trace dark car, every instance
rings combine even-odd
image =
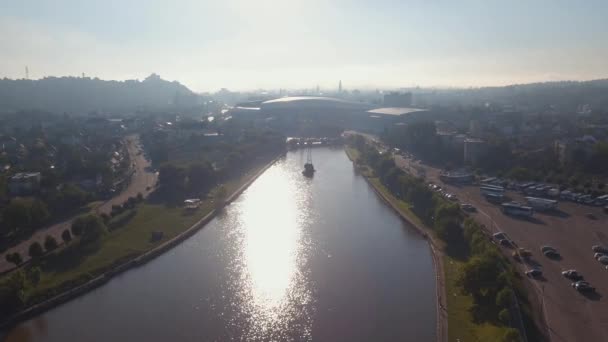
[[[573,270],[567,270],[562,272],[562,275],[567,278],[573,280],[577,281],[583,279],[583,276],[575,270],[571,269]]]
[[[529,277],[537,277],[543,274],[541,270],[537,268],[533,268],[525,272],[525,274]]]
[[[588,282],[584,281],[578,281],[571,284],[573,288],[574,288],[580,292],[591,292],[595,291],[595,288],[591,286]]]
[[[512,247],[512,242],[510,240],[506,239],[500,239],[499,242],[500,245],[507,247]]]

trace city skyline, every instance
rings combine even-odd
[[[357,1],[336,1],[329,3],[318,1],[229,1],[220,3],[184,1],[175,4],[165,1],[133,1],[126,4],[118,1],[98,2],[64,1],[58,2],[46,1],[10,3],[0,0],[0,77],[24,78],[26,65],[31,79],[49,76],[86,75],[103,79],[143,79],[154,72],[169,80],[176,80],[197,92],[214,91],[219,89],[244,90],[263,88],[310,88],[335,89],[337,80],[342,80],[344,88],[455,87],[495,86],[546,81],[598,79],[608,77],[608,47],[597,43],[608,40],[608,25],[601,16],[608,8],[608,4],[597,0],[575,5],[564,1],[517,2],[513,3],[468,1],[456,4],[444,3],[377,1],[373,5]]]

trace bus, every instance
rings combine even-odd
[[[500,188],[483,186],[481,187],[480,188],[480,192],[485,195],[488,194],[497,194],[504,195],[504,188]]]
[[[483,194],[488,202],[495,203],[502,203],[503,199],[504,199],[504,195],[500,193],[499,193],[488,192]]]
[[[532,217],[534,213],[534,209],[531,207],[522,205],[518,203],[512,202],[508,203],[503,203],[501,206],[502,212],[508,215],[509,215],[525,217]]]

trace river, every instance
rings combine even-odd
[[[412,228],[407,226],[380,200],[362,177],[356,174],[344,151],[338,148],[319,148],[312,151],[317,174],[310,180],[300,174],[307,155],[303,150],[290,152],[262,175],[222,214],[185,242],[143,266],[119,275],[104,286],[19,325],[8,334],[8,341],[177,341],[434,341],[436,333],[435,277],[430,249],[426,241]]]

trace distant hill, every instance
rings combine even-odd
[[[444,105],[474,105],[481,106],[487,103],[502,105],[514,105],[536,110],[555,108],[567,111],[575,111],[580,105],[587,104],[596,109],[608,109],[608,78],[589,81],[567,81],[521,84],[498,87],[489,87],[462,89],[426,90],[416,95],[425,105],[439,104]]]
[[[0,111],[11,111],[35,109],[59,113],[85,114],[92,111],[117,113],[134,111],[140,109],[153,109],[195,106],[198,101],[198,96],[186,87],[178,82],[171,82],[161,79],[157,74],[152,74],[144,80],[109,81],[85,77],[49,77],[38,80],[22,80],[0,79]]]

